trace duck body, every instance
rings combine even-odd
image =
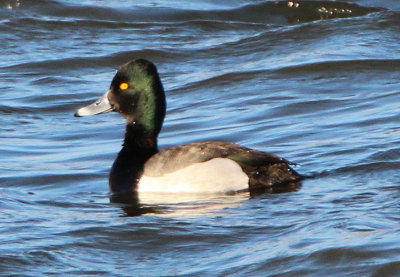
[[[198,193],[225,193],[257,190],[279,186],[299,181],[303,177],[290,167],[290,163],[284,159],[272,154],[250,149],[233,143],[217,141],[208,141],[176,146],[162,151],[158,150],[157,138],[162,126],[166,108],[164,91],[155,66],[147,60],[139,59],[130,62],[122,66],[115,76],[107,93],[100,99],[94,103],[77,111],[76,116],[83,116],[115,111],[119,112],[127,121],[124,143],[112,167],[109,178],[110,192],[116,194],[123,194],[135,192]]]
[[[299,175],[289,166],[287,161],[275,155],[249,149],[236,144],[218,141],[205,141],[172,147],[152,155],[147,155],[142,159],[140,154],[123,149],[119,155],[112,168],[109,180],[111,191],[123,191],[119,186],[125,182],[137,184],[136,191],[141,192],[195,193],[226,193],[251,190],[279,185],[299,180]],[[147,160],[143,163],[131,163],[132,159],[136,161],[141,160]],[[123,187],[130,187],[126,183]]]
[[[163,191],[175,190],[178,192],[198,192],[207,193],[244,191],[277,185],[292,181],[299,180],[299,176],[293,169],[289,167],[287,161],[275,155],[253,150],[231,143],[216,141],[206,141],[173,147],[158,153],[151,157],[145,164],[143,175],[143,183],[147,184],[147,178],[157,178],[170,177],[167,183],[171,184],[169,189]],[[139,191],[143,190],[146,191],[151,187],[145,185],[141,188],[142,180],[139,183]],[[185,184],[186,180],[190,180],[191,185]],[[172,184],[176,182],[178,187],[174,188]]]

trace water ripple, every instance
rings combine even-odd
[[[0,0],[0,22],[2,57],[0,61],[0,210],[0,270],[3,274],[34,275],[138,275],[266,275],[298,276],[322,274],[331,275],[334,267],[336,275],[394,275],[398,272],[399,172],[400,161],[399,142],[399,39],[400,7],[398,1],[357,1],[358,5],[335,1],[229,1],[204,0],[188,3],[159,0],[141,2],[90,0]],[[298,164],[296,170],[311,177],[292,193],[246,194],[208,196],[200,195],[142,195],[139,203],[111,204],[107,184],[108,172],[121,146],[125,121],[116,114],[76,119],[73,114],[77,108],[98,98],[108,87],[116,69],[128,60],[138,57],[152,60],[158,67],[167,94],[168,112],[159,142],[161,148],[193,141],[222,139],[278,154]]]

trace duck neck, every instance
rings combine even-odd
[[[124,140],[123,147],[119,153],[112,167],[109,179],[110,191],[117,194],[124,193],[131,193],[136,191],[137,184],[143,172],[144,165],[149,158],[158,152],[157,139],[157,134],[146,132],[140,124],[128,123],[126,127],[125,139]]]

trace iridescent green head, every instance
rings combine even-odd
[[[110,88],[103,97],[94,103],[78,110],[75,115],[78,116],[84,116],[98,114],[113,111],[117,111],[126,119],[128,124],[139,125],[147,135],[157,136],[161,129],[166,109],[165,97],[163,87],[156,68],[154,64],[144,59],[137,59],[124,64],[118,71],[111,82]]]

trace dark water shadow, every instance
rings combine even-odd
[[[156,214],[161,213],[161,210],[155,206],[149,206],[141,204],[140,203],[139,198],[137,193],[134,193],[130,194],[114,194],[110,195],[110,203],[111,203],[121,208],[121,209],[124,213],[124,216],[131,216],[129,217],[139,216],[147,214]]]

